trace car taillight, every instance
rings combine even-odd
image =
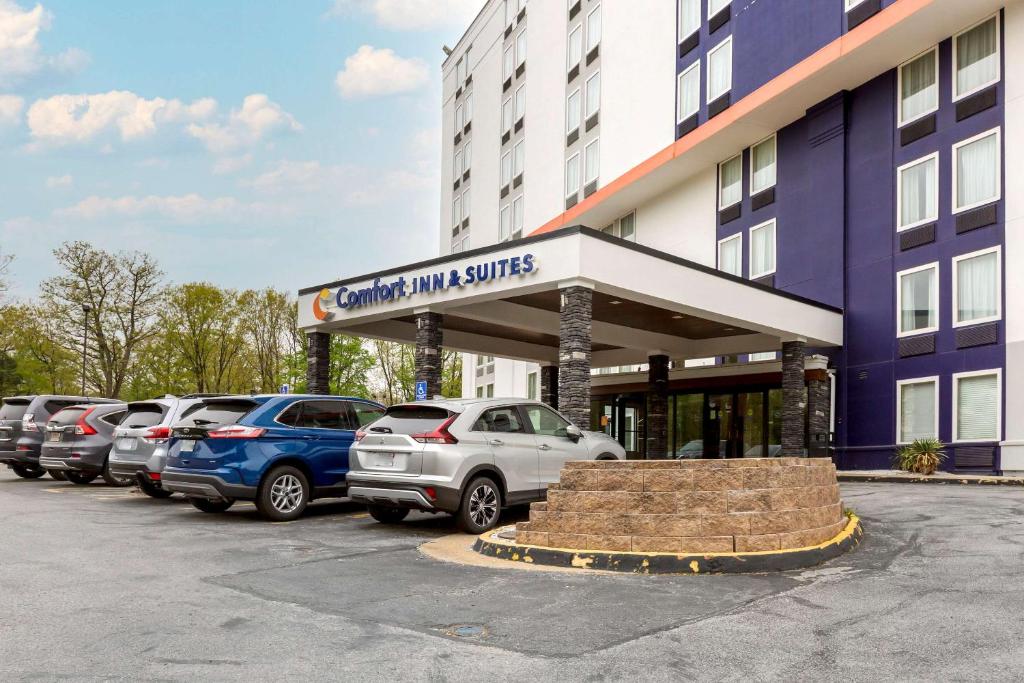
[[[207,432],[207,438],[218,439],[228,438],[241,439],[253,439],[258,438],[264,434],[266,430],[262,428],[244,426],[242,425],[230,425]]]
[[[436,500],[437,496],[435,488],[431,487],[424,487],[424,491],[428,498],[432,500]]]
[[[164,426],[150,427],[142,437],[145,442],[155,444],[166,442],[171,436],[171,428]]]
[[[98,433],[92,426],[85,422],[85,418],[96,408],[90,407],[83,412],[76,423],[75,430],[75,434],[80,435],[94,435]]]
[[[453,423],[458,416],[454,414],[432,432],[426,432],[412,435],[411,438],[421,443],[438,444],[457,444],[458,440],[448,431],[448,427]]]
[[[34,420],[34,414],[27,413],[23,415],[22,422],[22,428],[24,432],[39,432],[38,428]]]
[[[148,475],[149,479],[153,481],[160,481],[162,476],[161,473],[151,472]]]

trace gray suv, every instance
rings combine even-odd
[[[0,464],[5,464],[19,477],[30,479],[40,478],[48,472],[38,463],[45,434],[45,427],[52,415],[67,407],[82,404],[98,404],[121,403],[115,400],[77,396],[53,395],[30,395],[4,398],[0,407]],[[63,470],[56,470],[50,475],[59,480],[64,480]]]
[[[193,394],[182,397],[168,396],[149,400],[128,403],[128,413],[114,433],[114,441],[110,456],[110,469],[115,475],[128,478],[137,483],[142,492],[154,498],[167,498],[174,494],[162,487],[162,474],[166,463],[172,425],[181,419],[184,414],[193,408],[197,409],[203,405],[203,399],[215,396],[214,394]]]
[[[548,485],[558,481],[561,469],[568,460],[625,460],[625,449],[616,441],[602,432],[584,432],[543,403],[518,399],[454,399],[401,404],[389,407],[384,416],[358,431],[349,456],[348,493],[353,500],[367,504],[371,515],[380,522],[398,522],[406,517],[410,509],[453,513],[461,530],[480,534],[496,525],[502,507],[545,499]]]
[[[62,472],[68,480],[75,484],[88,484],[101,476],[109,486],[129,486],[132,480],[119,477],[110,471],[108,459],[114,428],[125,416],[128,407],[124,403],[69,406],[54,414],[47,424],[39,461],[41,467],[51,473]]]

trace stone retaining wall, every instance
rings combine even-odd
[[[547,502],[532,504],[529,521],[517,525],[516,543],[559,548],[618,551],[696,553],[765,551],[806,547],[822,543],[838,535],[847,526],[833,463],[828,459],[772,458],[765,459],[628,461],[573,461],[562,470],[559,483],[550,485]]]

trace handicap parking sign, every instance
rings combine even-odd
[[[415,386],[415,397],[417,401],[427,400],[427,382],[424,380],[417,380]]]

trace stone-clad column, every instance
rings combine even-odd
[[[805,341],[787,341],[782,344],[782,434],[781,455],[785,457],[802,457],[806,456],[805,443],[806,426],[805,383],[804,370],[806,347]]]
[[[553,407],[557,407],[558,403],[558,392],[559,370],[558,365],[544,365],[540,367],[540,377],[539,398],[541,402]]]
[[[558,382],[558,409],[580,429],[590,429],[590,424],[592,329],[592,308],[593,292],[589,287],[574,285],[561,289],[559,361]]]
[[[443,314],[429,311],[416,312],[415,377],[416,381],[427,381],[427,397],[431,399],[435,396],[441,394],[442,378],[442,359],[441,350],[443,338]]]
[[[329,380],[330,346],[331,334],[324,332],[313,332],[307,334],[307,391],[311,394],[325,395],[330,393]]]
[[[664,459],[668,457],[668,396],[669,356],[660,354],[649,356],[649,361],[646,428],[646,459]]]
[[[812,361],[821,360],[818,364],[826,367],[812,367],[816,364],[809,361],[806,372],[807,394],[808,432],[808,452],[811,457],[830,457],[831,397],[831,384],[827,369],[827,360],[820,356],[811,356]]]

